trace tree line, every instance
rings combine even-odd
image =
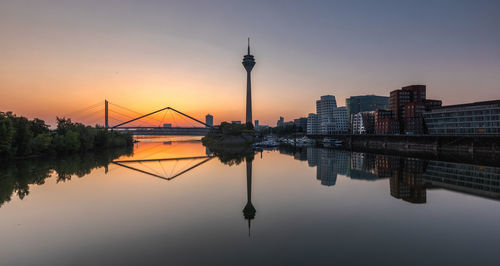
[[[9,158],[19,158],[49,154],[65,154],[91,151],[108,148],[130,146],[134,142],[131,134],[110,131],[102,127],[94,127],[86,126],[80,123],[72,122],[70,118],[61,118],[57,117],[57,128],[51,131],[49,127],[43,120],[36,118],[29,120],[27,117],[17,116],[11,112],[0,112],[0,159]]]

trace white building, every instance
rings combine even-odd
[[[372,134],[374,133],[375,121],[375,114],[374,110],[369,112],[361,112],[356,114],[352,114],[351,117],[351,123],[352,133],[355,134]]]
[[[320,133],[323,134],[328,134],[329,128],[333,127],[333,112],[337,107],[335,96],[331,95],[323,95],[325,96],[321,96],[320,100],[316,100],[316,109],[318,117],[320,129]]]
[[[333,110],[333,133],[347,133],[349,129],[349,119],[347,113],[347,108],[345,107],[339,107]]]
[[[307,122],[307,134],[310,135],[315,135],[320,134],[320,124],[319,119],[317,114],[311,113],[308,115]]]
[[[316,110],[317,114],[315,118],[313,114],[309,114],[308,121],[308,125],[307,134],[324,134],[322,135],[330,134],[347,133],[349,128],[349,118],[347,115],[347,111],[346,107],[337,107],[335,96],[331,95],[325,95],[320,98],[321,99],[316,101]]]

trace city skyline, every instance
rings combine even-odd
[[[202,119],[207,113],[213,114],[216,124],[222,121],[244,120],[245,78],[238,61],[245,49],[244,43],[249,35],[253,40],[253,49],[260,59],[253,82],[253,118],[271,126],[280,115],[289,120],[314,112],[314,100],[323,95],[335,95],[340,106],[345,106],[345,97],[370,94],[388,96],[389,92],[411,84],[427,84],[429,98],[442,99],[444,105],[499,99],[500,69],[500,37],[494,33],[500,24],[499,12],[500,4],[494,1],[467,2],[463,1],[415,3],[388,1],[379,3],[315,2],[305,7],[298,2],[251,3],[215,1],[211,3],[183,1],[157,2],[98,2],[88,1],[79,3],[5,1],[0,4],[0,32],[3,36],[0,72],[0,109],[31,117],[38,117],[52,124],[57,117],[106,98],[140,112],[145,112],[166,106],[181,106],[182,110]],[[405,19],[409,16],[416,17],[416,21]],[[249,13],[237,12],[245,8]]]

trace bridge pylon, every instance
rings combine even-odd
[[[105,128],[107,129],[109,127],[108,116],[109,116],[108,109],[108,103],[109,103],[105,98]]]

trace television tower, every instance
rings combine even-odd
[[[254,56],[250,54],[250,48],[249,41],[250,43],[250,38],[248,38],[248,51],[247,55],[244,55],[243,61],[242,63],[244,67],[247,72],[247,86],[246,107],[246,124],[252,124],[253,126],[252,114],[252,110],[251,89],[251,72],[255,64]]]

